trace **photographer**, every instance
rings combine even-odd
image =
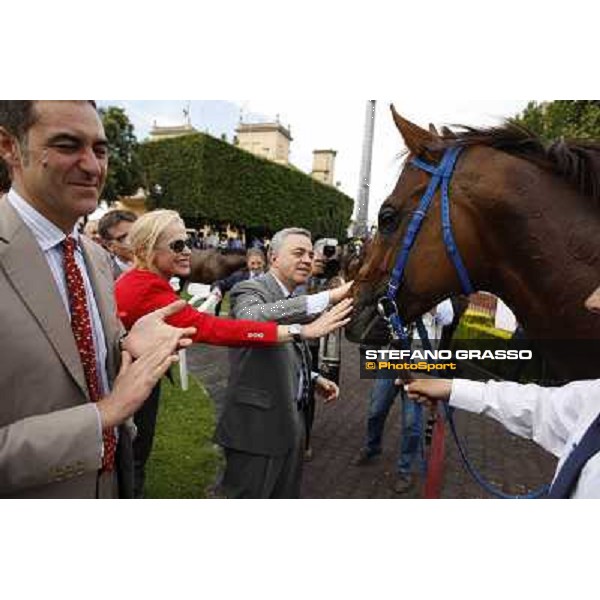
[[[314,246],[315,253],[311,275],[303,293],[312,294],[335,288],[345,283],[340,274],[340,248],[336,238],[324,238],[317,241]],[[333,381],[339,386],[339,374],[341,355],[341,329],[316,340],[310,340],[308,344],[311,352],[312,370]],[[313,390],[312,389],[305,407],[305,461],[312,460],[311,434],[316,404]]]
[[[313,276],[309,282],[309,293],[332,289],[344,283],[344,279],[341,274],[341,249],[336,238],[325,238],[315,242],[315,258],[313,270]],[[341,358],[341,331],[339,330],[330,335],[321,338],[314,349],[314,360],[319,372],[339,385],[339,374]]]
[[[315,277],[323,285],[328,286],[332,279],[340,276],[340,262],[341,249],[336,238],[323,238],[315,243],[315,262],[319,269]]]

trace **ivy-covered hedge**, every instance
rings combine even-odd
[[[322,184],[297,169],[268,161],[208,135],[199,133],[175,138],[141,144],[140,153],[147,187],[150,191],[149,208],[163,207],[177,210],[184,218],[191,221],[228,222],[239,226],[264,228],[274,232],[284,227],[295,226],[308,228],[315,236],[330,236],[344,239],[353,209],[353,200],[335,188]],[[158,183],[161,190],[160,196],[152,192]]]

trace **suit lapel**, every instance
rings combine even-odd
[[[65,307],[45,257],[33,235],[8,202],[3,201],[0,206],[1,237],[6,243],[0,250],[0,266],[41,328],[66,368],[86,397],[89,397],[82,366]]]
[[[286,297],[276,278],[269,272],[264,277],[263,281],[271,296],[268,301],[276,301],[282,299],[286,299]],[[291,343],[296,361],[295,369],[299,368],[305,368],[305,364],[306,358],[302,346],[306,345],[306,341],[298,342],[293,341]]]
[[[274,301],[285,298],[285,295],[281,287],[275,277],[269,272],[264,277],[264,283],[271,295],[270,301]]]

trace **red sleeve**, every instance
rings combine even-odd
[[[200,312],[188,305],[178,313],[168,318],[166,322],[177,327],[197,327],[194,341],[227,346],[252,346],[271,345],[277,342],[277,324],[273,322],[260,322],[220,318]],[[147,273],[138,277],[135,272],[129,272],[118,280],[115,289],[117,305],[120,317],[126,328],[130,329],[139,318],[157,309],[165,306],[179,299],[166,281]]]

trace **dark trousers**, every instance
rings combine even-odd
[[[315,388],[314,383],[311,383],[308,399],[304,407],[305,437],[304,446],[305,450],[309,450],[311,443],[311,434],[314,421],[316,407],[315,394]],[[319,345],[318,344],[309,344],[311,356],[311,370],[314,372],[318,372],[318,363]]]
[[[288,452],[280,456],[272,456],[253,454],[224,447],[226,462],[225,470],[219,487],[227,498],[280,498],[299,498],[300,494],[303,460],[303,454],[304,420],[302,412],[298,410],[295,431],[295,440]]]
[[[153,389],[145,403],[142,406],[134,415],[134,422],[137,428],[137,436],[133,443],[134,471],[134,498],[142,498],[145,478],[145,465],[151,453],[155,431],[160,393],[160,380]]]

